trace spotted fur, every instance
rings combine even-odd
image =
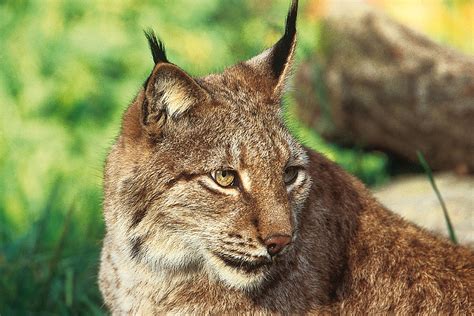
[[[378,203],[361,183],[321,155],[303,147],[290,135],[281,118],[280,101],[294,54],[297,1],[293,1],[287,20],[286,33],[278,43],[258,56],[229,68],[222,73],[193,78],[167,60],[161,43],[148,34],[156,65],[146,83],[124,115],[121,132],[106,161],[104,212],[106,230],[102,252],[99,282],[106,306],[115,315],[130,314],[149,315],[165,313],[176,314],[320,314],[473,314],[474,254],[469,248],[453,245],[396,216]],[[222,189],[209,175],[222,167],[238,171],[240,185]],[[275,234],[292,236],[291,242],[278,256],[270,256],[264,243],[267,237]],[[283,183],[283,172],[289,165],[298,169],[297,177],[290,186]]]

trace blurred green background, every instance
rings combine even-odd
[[[165,42],[170,60],[196,76],[218,71],[240,60],[247,59],[273,44],[281,35],[289,0],[238,1],[199,0],[151,1],[116,0],[50,1],[0,0],[0,301],[0,315],[21,315],[39,312],[57,314],[100,314],[105,312],[98,290],[96,278],[98,259],[104,227],[101,213],[103,161],[119,129],[121,115],[151,70],[153,64],[142,30],[152,26]],[[398,1],[402,9],[393,2],[370,0],[375,4],[407,23],[462,50],[473,52],[473,45],[457,32],[443,33],[448,23],[453,30],[461,29],[474,10],[472,1],[412,1],[416,4],[424,3],[424,25],[418,15],[407,16],[402,12],[414,12],[408,1]],[[334,144],[327,144],[316,134],[292,119],[292,96],[285,101],[292,131],[309,146],[324,153],[371,186],[385,182],[390,176],[389,157],[379,152],[364,152],[356,148],[341,148]],[[298,60],[303,60],[317,51],[319,29],[318,22],[325,13],[325,0],[300,1]]]

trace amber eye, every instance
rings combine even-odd
[[[284,176],[284,181],[286,185],[292,184],[296,179],[298,174],[298,168],[294,167],[289,167],[285,169]]]
[[[236,172],[232,170],[218,170],[210,174],[212,177],[217,184],[223,187],[227,187],[234,186],[236,185],[237,177]]]

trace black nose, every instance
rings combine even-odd
[[[273,256],[281,252],[291,241],[291,236],[285,235],[274,235],[269,237],[264,240],[264,244],[267,246],[267,250],[270,255]]]

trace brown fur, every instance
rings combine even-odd
[[[405,221],[379,204],[362,184],[323,156],[303,147],[292,138],[282,122],[279,103],[294,52],[295,38],[289,25],[282,41],[258,57],[230,68],[221,73],[194,79],[177,67],[157,58],[155,67],[146,84],[124,115],[121,133],[106,162],[104,213],[107,230],[103,245],[99,283],[106,305],[113,314],[202,313],[220,314],[225,313],[278,314],[308,313],[377,314],[473,314],[474,253],[466,247],[456,246]],[[224,189],[214,184],[209,174],[221,168],[236,169],[241,182],[238,188]],[[292,235],[292,243],[271,260],[262,241],[275,235]],[[283,172],[288,165],[300,168],[296,182],[287,186],[283,181]],[[289,23],[297,17],[295,1],[292,8],[295,17],[289,16]],[[274,63],[284,54],[285,58],[278,67]]]

